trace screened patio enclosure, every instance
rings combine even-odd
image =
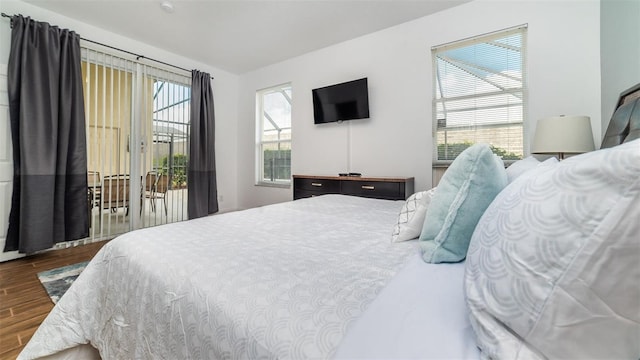
[[[189,134],[181,129],[169,125],[166,121],[154,119],[153,128],[153,135],[152,158],[154,159],[153,170],[168,175],[169,189],[177,189],[186,188],[186,177],[187,171],[186,164],[187,154],[189,147]],[[178,124],[179,127],[186,124]]]

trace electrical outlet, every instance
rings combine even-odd
[[[219,202],[223,202],[224,200],[223,195],[218,195],[218,200]]]

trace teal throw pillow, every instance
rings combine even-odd
[[[457,262],[461,261],[465,258],[472,234],[480,218],[493,199],[507,185],[507,176],[502,159],[493,154],[488,144],[475,144],[465,150],[454,160],[441,179],[431,201],[419,240],[421,245],[423,260],[428,263]]]

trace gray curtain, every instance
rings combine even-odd
[[[215,155],[215,124],[214,105],[210,77],[208,73],[192,70],[191,104],[190,117],[191,122],[190,147],[188,166],[188,218],[192,219],[208,215],[218,211]]]
[[[8,86],[14,165],[12,203],[7,237],[4,251],[18,250],[23,253],[31,253],[52,247],[55,243],[87,237],[89,233],[87,190],[87,166],[85,124],[79,38],[76,33],[17,15],[11,18],[12,33],[8,70]]]

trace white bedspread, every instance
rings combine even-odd
[[[143,359],[286,358],[295,359],[332,357],[350,325],[360,316],[388,282],[416,251],[416,242],[390,243],[390,234],[402,203],[337,195],[317,197],[130,232],[113,240],[100,251],[39,328],[19,358],[27,359],[50,354],[88,342],[98,349],[103,359]]]

